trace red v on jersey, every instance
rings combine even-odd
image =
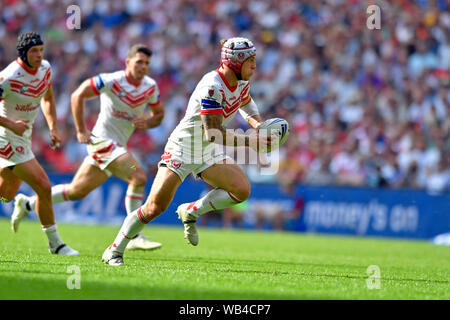
[[[224,117],[227,118],[236,112],[236,111],[240,106],[242,102],[246,100],[248,95],[249,89],[249,84],[247,83],[243,90],[241,92],[239,96],[233,103],[229,103],[226,98],[226,96],[223,90],[220,90],[224,98],[224,103],[225,101],[223,112]]]
[[[49,81],[51,73],[50,69],[48,69],[45,74],[43,78],[35,85],[30,85],[32,84],[22,82],[14,79],[9,80],[11,91],[14,92],[25,95],[30,97],[37,98],[44,94],[50,85]],[[24,87],[27,90],[23,90]]]
[[[111,91],[114,95],[127,105],[132,108],[135,108],[141,105],[145,102],[145,100],[149,99],[155,90],[155,86],[151,86],[150,88],[143,92],[135,96],[134,96],[128,92],[116,81],[114,81]]]

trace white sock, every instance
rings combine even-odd
[[[59,203],[70,200],[67,195],[66,189],[67,189],[68,184],[62,184],[54,186],[53,186],[51,190],[52,194],[52,203],[54,204]],[[28,203],[29,207],[27,205],[27,209],[34,210],[35,210],[36,200],[36,195],[33,196],[28,199]]]
[[[136,210],[142,205],[143,199],[143,193],[132,192],[132,191],[127,190],[125,198],[125,204],[127,215]]]
[[[61,240],[57,231],[57,225],[55,224],[51,226],[46,228],[43,225],[42,229],[46,234],[49,241],[49,246],[53,248],[57,247],[60,245],[64,244],[62,240]]]
[[[144,227],[149,221],[146,220],[142,213],[141,208],[139,208],[132,212],[126,217],[122,226],[117,236],[112,245],[112,250],[121,254],[124,252],[126,247],[130,240],[134,238]]]
[[[238,198],[229,192],[219,188],[215,188],[209,192],[202,198],[198,200],[191,203],[188,208],[188,212],[194,212],[194,216],[197,218],[201,215],[211,211],[214,211],[230,207],[241,202]]]

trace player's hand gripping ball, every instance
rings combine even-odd
[[[278,141],[273,142],[270,147],[265,150],[260,148],[260,152],[270,152],[277,149],[282,146],[285,142],[289,134],[289,123],[285,120],[281,118],[273,118],[267,120],[262,123],[259,127],[260,134],[267,134],[268,136],[272,135],[277,137]]]

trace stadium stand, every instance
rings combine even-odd
[[[73,173],[85,156],[85,148],[76,141],[70,107],[70,95],[83,79],[99,73],[124,68],[123,62],[129,45],[139,42],[147,43],[154,51],[150,73],[158,82],[166,109],[166,116],[162,126],[145,132],[136,132],[129,147],[150,174],[154,173],[168,135],[183,115],[189,96],[202,74],[218,66],[219,39],[240,35],[253,39],[257,49],[258,69],[250,91],[265,117],[284,117],[291,123],[291,136],[282,150],[279,173],[266,181],[278,181],[283,184],[344,185],[392,188],[415,188],[437,193],[450,191],[450,2],[443,0],[405,0],[377,1],[382,11],[382,29],[370,31],[366,26],[366,7],[374,1],[340,0],[202,1],[188,0],[79,1],[83,21],[79,31],[66,28],[66,9],[70,1],[5,0],[0,3],[0,66],[4,67],[16,56],[15,44],[18,33],[29,29],[42,32],[46,45],[46,57],[54,68],[53,84],[57,102],[57,110],[64,141],[62,151],[56,152],[49,149],[46,128],[42,114],[36,121],[35,130],[43,133],[34,135],[34,152],[47,171],[59,173]],[[98,100],[87,105],[91,128],[98,113]],[[232,126],[245,128],[245,123],[239,119]],[[257,175],[248,170],[250,180],[259,181]]]

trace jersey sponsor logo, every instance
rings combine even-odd
[[[25,112],[30,112],[36,110],[38,107],[39,109],[39,104],[34,105],[31,103],[24,105],[16,105],[15,110]]]
[[[37,82],[40,80],[37,78],[35,79],[29,82],[32,83]]]
[[[161,159],[167,163],[168,163],[172,156],[173,155],[169,152],[165,151],[163,155],[162,154]]]
[[[126,112],[113,109],[112,114],[114,117],[127,120],[129,121],[133,120],[134,117]]]

